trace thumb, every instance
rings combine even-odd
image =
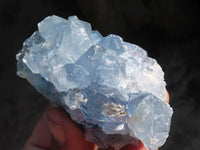
[[[51,108],[47,111],[47,115],[48,125],[50,130],[58,146],[61,150],[93,150],[94,148],[94,144],[91,143],[86,141],[85,140],[83,131],[78,127],[76,123],[71,120],[64,110],[62,110],[58,108]]]

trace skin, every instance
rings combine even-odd
[[[76,123],[71,120],[64,110],[50,106],[45,111],[38,123],[35,127],[30,137],[25,144],[24,148],[21,150],[96,150],[99,148],[93,143],[85,141],[84,134],[84,132],[78,127]],[[138,146],[132,145],[127,145],[121,149],[119,150],[148,150],[147,147],[146,149],[140,140]],[[168,101],[167,101],[169,104],[169,95],[167,91],[167,95]],[[110,148],[106,150],[112,150],[114,149]]]

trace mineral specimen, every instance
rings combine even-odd
[[[17,65],[18,70],[17,74],[21,77],[25,78],[41,93],[50,100],[54,101],[68,112],[73,120],[84,126],[86,140],[97,143],[102,149],[111,146],[118,149],[129,143],[136,144],[140,139],[148,149],[154,150],[164,144],[169,132],[172,113],[172,109],[166,102],[166,94],[164,78],[164,74],[161,68],[154,59],[147,56],[147,52],[136,45],[129,43],[123,41],[121,37],[112,34],[104,37],[97,31],[93,31],[89,23],[80,20],[75,16],[71,16],[67,20],[54,15],[46,18],[38,24],[38,31],[34,32],[32,36],[25,41],[22,49],[17,55],[18,64]]]

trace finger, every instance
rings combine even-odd
[[[46,117],[46,112],[45,112],[40,119],[33,131],[30,137],[26,143],[23,149],[24,150],[46,150],[50,148],[52,139],[51,133],[49,129]]]
[[[121,149],[119,150],[149,150],[145,147],[144,146],[143,144],[140,140],[138,144],[139,145],[130,145],[132,144],[127,145]]]
[[[167,97],[167,102],[169,105],[169,94],[167,90],[166,89]]]
[[[120,149],[121,150],[148,150],[146,147],[145,148],[143,144],[140,140],[138,144],[139,145],[135,145],[129,144]],[[107,148],[109,149],[104,149],[107,150],[114,150],[114,148]]]
[[[66,112],[58,108],[51,108],[53,109],[49,109],[47,115],[49,127],[53,136],[58,144],[62,149],[73,150],[93,150],[94,148],[94,144],[91,143],[86,141],[85,140],[83,131],[78,127],[76,123],[72,121],[66,113]]]

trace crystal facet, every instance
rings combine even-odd
[[[67,20],[54,15],[46,18],[38,24],[38,31],[34,32],[32,36],[25,41],[22,49],[17,55],[18,65],[17,63],[18,70],[17,74],[22,77],[27,79],[37,90],[50,100],[54,101],[68,112],[73,120],[84,126],[86,140],[97,143],[100,147],[105,148],[111,146],[118,150],[126,144],[136,144],[140,139],[148,149],[154,150],[164,144],[169,132],[172,113],[172,109],[166,102],[167,98],[165,89],[164,74],[161,68],[155,60],[147,56],[147,52],[138,46],[127,42],[124,42],[121,37],[112,34],[104,37],[97,31],[92,30],[90,24],[80,20],[75,16],[71,16]]]

